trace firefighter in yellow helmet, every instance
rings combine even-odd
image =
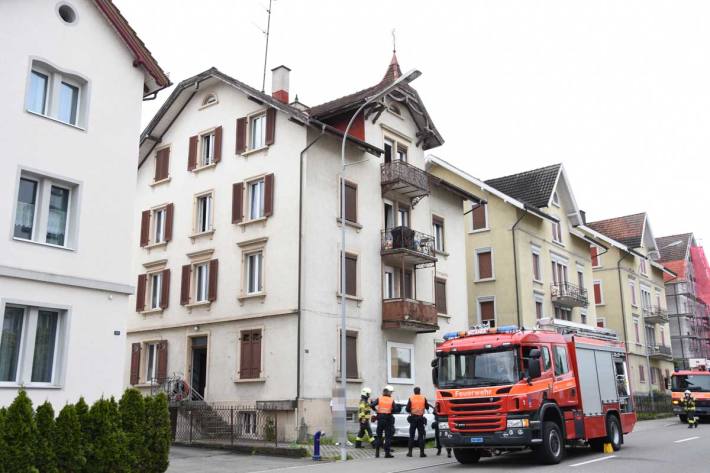
[[[355,448],[363,448],[362,443],[366,434],[369,443],[374,446],[374,438],[370,424],[371,413],[372,409],[369,402],[369,398],[371,393],[371,388],[366,387],[361,390],[361,396],[358,408],[358,413],[359,431],[356,439]]]
[[[689,429],[698,427],[698,421],[695,415],[696,407],[695,399],[693,398],[690,390],[685,390],[683,398],[681,402],[687,417],[688,427]]]

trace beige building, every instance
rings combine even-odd
[[[469,317],[471,325],[501,326],[511,324],[532,328],[541,317],[552,317],[592,325],[596,323],[596,310],[590,299],[588,289],[592,284],[593,275],[589,247],[594,241],[581,229],[577,228],[582,222],[582,216],[578,208],[563,166],[559,164],[483,182],[439,158],[429,157],[434,174],[482,197],[487,203],[483,205],[467,203],[465,208],[466,244]]]
[[[588,223],[587,225],[598,239],[606,243],[607,248],[592,246],[591,251],[594,278],[593,285],[593,300],[596,306],[598,324],[614,330],[626,342],[630,377],[633,391],[638,394],[649,393],[653,391],[665,391],[673,369],[673,359],[664,281],[664,273],[675,275],[658,262],[659,254],[646,213],[631,215]]]

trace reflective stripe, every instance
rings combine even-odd
[[[377,410],[378,414],[392,414],[394,401],[391,397],[387,396],[381,396],[378,401]]]
[[[420,394],[418,395],[415,394],[410,397],[409,400],[411,404],[411,414],[414,415],[420,416],[424,415],[425,411],[426,400],[424,396]]]

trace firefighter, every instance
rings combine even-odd
[[[363,437],[367,434],[369,443],[374,446],[374,438],[370,424],[371,410],[369,399],[371,393],[371,389],[367,387],[362,389],[358,410],[359,431],[356,439],[355,448],[363,448],[362,443]]]
[[[439,428],[440,417],[438,412],[435,412],[435,419],[433,427],[435,432],[435,439],[437,452],[437,456],[441,456],[442,447],[440,439],[441,434]],[[451,458],[452,453],[452,449],[450,447],[446,447],[447,457]]]
[[[410,424],[409,432],[408,451],[407,456],[412,458],[412,453],[414,442],[415,432],[418,437],[417,441],[420,451],[420,457],[427,457],[424,450],[426,438],[425,428],[426,424],[426,419],[424,415],[427,409],[431,407],[425,397],[421,395],[421,391],[419,387],[415,387],[413,395],[409,399],[405,410],[410,414],[407,419]]]
[[[696,405],[695,400],[692,395],[690,390],[685,390],[684,394],[684,398],[682,400],[682,405],[686,415],[689,429],[697,428],[698,424],[697,418],[695,416]]]
[[[377,437],[376,444],[375,457],[379,459],[380,450],[383,446],[385,453],[385,458],[391,458],[395,457],[391,453],[391,445],[394,432],[394,418],[393,414],[398,412],[400,409],[396,404],[392,396],[394,388],[388,384],[383,390],[382,395],[371,403],[371,407],[377,412],[377,428],[376,433]]]

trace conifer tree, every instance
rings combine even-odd
[[[22,388],[13,402],[9,407],[5,416],[4,428],[2,433],[6,447],[4,458],[5,470],[14,473],[33,473],[37,472],[34,466],[34,447],[36,443],[36,427],[33,413],[32,402]]]
[[[55,452],[57,460],[58,469],[63,473],[78,473],[82,472],[86,462],[84,455],[84,443],[82,439],[81,426],[76,410],[75,406],[68,404],[60,412],[56,420],[56,433]]]
[[[122,431],[126,434],[128,456],[127,461],[131,472],[148,472],[146,465],[149,460],[148,449],[146,445],[147,426],[144,399],[141,393],[135,389],[129,388],[124,393],[119,402],[119,411]]]
[[[42,473],[58,473],[54,445],[56,438],[56,426],[54,416],[54,409],[48,401],[38,406],[35,415],[35,421],[37,429],[37,440],[35,450],[35,467]]]
[[[152,473],[161,473],[167,470],[169,463],[169,453],[172,437],[169,411],[167,398],[163,392],[155,396],[145,398],[145,413],[146,433],[145,440],[149,459],[147,463],[147,467],[145,471]]]

